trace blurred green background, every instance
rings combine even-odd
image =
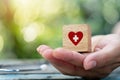
[[[0,0],[0,59],[14,59],[18,58],[23,59],[32,59],[41,58],[41,56],[37,53],[36,48],[41,44],[45,44],[51,46],[52,48],[61,47],[62,45],[62,27],[63,25],[72,24],[89,24],[91,27],[92,31],[92,35],[105,34],[106,34],[110,33],[114,25],[119,21],[120,11],[120,0]]]

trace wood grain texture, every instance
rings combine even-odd
[[[86,24],[78,24],[80,25],[76,24],[74,25],[67,25],[63,26],[63,48],[65,48],[73,51],[82,52],[91,52],[91,32],[90,27]],[[73,44],[71,40],[70,40],[68,36],[69,32],[72,32],[70,31],[77,33],[79,31],[81,31],[83,33],[83,37],[80,42],[76,45]]]

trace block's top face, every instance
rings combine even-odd
[[[86,24],[82,24],[80,25],[68,25],[63,27],[63,47],[74,51],[85,52],[90,52],[91,50],[91,34],[90,27]]]
[[[65,29],[69,31],[75,31],[75,32],[79,31],[83,31],[83,32],[88,30],[89,29],[90,29],[88,25],[87,24],[83,24],[79,25],[75,24],[77,25],[66,25],[63,27],[63,31]]]

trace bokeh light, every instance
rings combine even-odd
[[[42,14],[45,18],[46,14],[48,16],[49,15],[53,15],[58,14],[58,13],[60,10],[61,6],[59,5],[61,5],[60,0],[59,1],[55,0],[46,0],[42,1],[42,7],[41,5],[42,9],[42,13],[44,14]]]
[[[0,53],[2,50],[4,45],[4,41],[2,36],[0,34]]]
[[[30,24],[26,27],[24,27],[22,32],[23,32],[24,39],[26,42],[30,42],[35,40],[38,36],[39,35],[43,33],[44,31],[44,25],[42,24],[39,25],[38,23],[32,23]]]
[[[119,13],[116,8],[115,6],[111,6],[113,2],[111,3],[109,2],[108,4],[108,2],[104,4],[103,15],[105,19],[108,23],[112,24],[116,23],[119,19]],[[111,5],[110,6],[110,4],[111,4]]]
[[[33,0],[35,1],[31,0],[13,0],[12,5],[12,7],[15,12],[14,19],[17,24],[18,24],[22,27],[27,24],[28,24],[32,21],[39,17],[40,13],[41,4],[40,6],[40,4],[41,0]]]
[[[28,58],[32,59],[33,58],[41,58],[41,56],[37,53],[36,48],[41,44],[45,44],[51,46],[52,48],[61,47],[62,47],[62,27],[63,25],[72,24],[87,24],[91,26],[93,36],[96,35],[108,34],[111,33],[112,29],[116,23],[120,22],[120,0],[0,0],[0,53],[2,53],[1,59],[4,55],[5,58],[9,57],[13,58],[20,58],[24,59]]]

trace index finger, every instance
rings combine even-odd
[[[58,48],[53,51],[53,56],[58,59],[61,60],[65,61],[66,62],[70,63],[77,66],[83,66],[83,61],[85,57],[85,56],[77,52],[68,50],[63,48]]]

